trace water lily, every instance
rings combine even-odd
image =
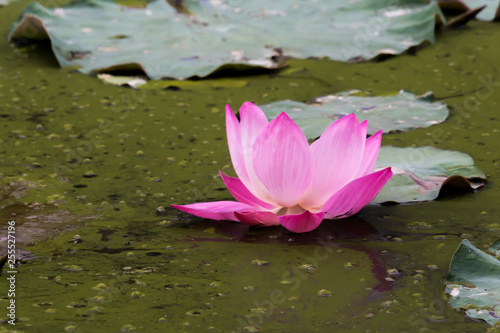
[[[237,201],[223,201],[196,203],[185,205],[171,205],[180,210],[206,219],[239,221],[252,226],[257,225],[264,226],[281,225],[293,232],[308,232],[318,227],[323,219],[335,219],[344,218],[355,214],[375,197],[392,175],[390,167],[373,173],[381,142],[381,131],[366,139],[367,121],[359,122],[353,113],[332,123],[316,141],[310,145],[302,131],[284,112],[269,123],[262,109],[247,101],[240,109],[240,123],[229,106],[226,106],[226,126],[229,149],[233,166],[238,178],[230,177],[220,173],[221,177],[229,191]]]

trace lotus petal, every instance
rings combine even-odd
[[[311,171],[312,165],[312,161],[308,143],[303,133],[297,125],[290,119],[286,113],[282,113],[265,127],[258,136],[253,147],[253,167],[258,177],[272,196],[275,202],[283,207],[292,207],[296,205],[298,200],[309,184],[312,176]]]
[[[366,142],[362,161],[356,177],[361,177],[373,172],[374,167],[380,150],[381,143],[382,131],[380,131],[375,134],[366,140]]]
[[[332,123],[324,132],[318,140],[311,145],[311,150],[313,162],[313,177],[309,186],[298,203],[305,208],[319,208],[337,191],[354,178],[363,158],[363,152],[366,139],[366,123],[359,124],[354,114],[350,114]]]
[[[251,226],[255,226],[259,225],[262,226],[266,226],[279,225],[278,216],[272,212],[262,211],[255,211],[257,212],[243,213],[235,212],[235,217],[241,222]]]
[[[379,171],[354,180],[346,185],[332,196],[325,204],[322,209],[325,214],[325,218],[332,219],[344,218],[355,214],[373,199],[392,176],[391,167]]]
[[[241,147],[241,143],[240,124],[237,119],[235,115],[231,109],[229,105],[226,105],[226,129],[228,145],[232,163],[234,169],[240,180],[244,182],[249,182],[249,179],[245,164],[243,153]]]
[[[267,209],[272,209],[276,207],[259,199],[250,192],[241,181],[237,178],[232,177],[224,175],[222,172],[219,172],[221,177],[229,191],[237,201],[253,206],[261,207]]]
[[[240,121],[241,149],[249,181],[241,179],[245,185],[256,197],[269,202],[274,202],[270,194],[256,175],[253,167],[252,158],[252,153],[253,145],[259,133],[265,128],[268,123],[267,118],[261,109],[251,102],[245,102],[240,109]]]
[[[363,137],[366,138],[367,134],[368,121],[366,120],[362,121],[359,125],[359,127],[361,131]]]
[[[298,233],[302,233],[311,231],[315,229],[319,226],[323,219],[325,214],[323,212],[317,213],[313,213],[307,210],[302,213],[297,215],[284,215],[278,217],[279,221],[284,227],[293,232]]]
[[[196,203],[185,205],[170,205],[172,207],[190,214],[204,218],[208,219],[217,220],[229,220],[238,221],[234,214],[236,212],[252,212],[256,210],[256,208],[252,206],[248,205],[244,203],[231,201],[218,201],[216,202],[208,202]]]

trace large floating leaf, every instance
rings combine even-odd
[[[430,146],[415,148],[411,147],[403,148],[385,146],[381,148],[375,168],[380,169],[391,166],[394,174],[372,202],[376,203],[387,202],[411,202],[432,200],[437,198],[442,187],[446,183],[460,189],[476,189],[484,184],[485,174],[475,166],[472,158],[467,154],[455,151],[441,150]]]
[[[355,96],[356,90],[317,98],[307,104],[288,100],[276,102],[261,106],[269,119],[273,119],[282,112],[286,112],[300,127],[308,138],[312,139],[320,136],[330,123],[348,114],[355,113],[359,121],[368,119],[368,133],[373,134],[380,130],[387,132],[397,130],[406,130],[414,128],[427,127],[442,122],[448,117],[449,111],[445,104],[438,102],[432,102],[434,96],[430,92],[422,96],[416,96],[408,92],[402,91],[393,96],[367,97]]]
[[[461,11],[465,12],[478,7],[487,6],[479,12],[476,16],[479,20],[490,21],[500,18],[500,0],[438,0],[438,3],[443,10],[448,10]]]
[[[467,240],[463,240],[452,259],[447,280],[447,284],[445,292],[450,295],[450,304],[455,309],[462,309],[468,317],[478,319],[482,319],[492,325],[500,321],[500,261],[493,256],[485,253],[473,246],[471,242]],[[491,248],[487,250],[493,252]]]
[[[437,3],[415,0],[400,0],[395,7],[392,0],[360,0],[355,2],[320,0],[315,1],[305,0],[278,0],[265,2],[254,0],[239,1],[237,7],[226,1],[204,1],[186,0],[184,11],[193,15],[180,14],[164,0],[153,1],[145,8],[131,8],[122,6],[108,0],[83,0],[62,8],[48,9],[36,2],[27,7],[18,22],[14,24],[9,35],[10,40],[50,37],[53,50],[61,66],[77,66],[85,73],[111,69],[142,68],[151,79],[159,79],[164,77],[183,78],[194,76],[205,76],[226,64],[274,68],[281,64],[276,60],[285,57],[305,58],[312,57],[326,57],[341,61],[371,59],[379,54],[398,54],[425,41],[434,41],[435,15],[442,15]]]

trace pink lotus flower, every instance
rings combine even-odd
[[[333,219],[344,218],[355,214],[373,199],[390,178],[392,174],[390,167],[373,173],[373,169],[380,149],[382,130],[366,140],[367,122],[359,123],[354,114],[346,116],[332,123],[324,132],[319,139],[309,146],[308,142],[302,131],[284,112],[269,123],[262,110],[250,102],[245,102],[240,109],[240,123],[230,108],[226,105],[226,126],[229,149],[233,166],[239,178],[230,177],[220,173],[226,186],[237,202],[229,201],[208,202],[171,206],[182,211],[207,219],[239,221],[251,226],[256,225],[266,226],[281,225],[293,232],[307,232],[317,228],[323,219]]]

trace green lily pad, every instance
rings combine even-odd
[[[490,21],[497,20],[500,16],[500,0],[462,0],[467,6],[471,8],[475,8],[480,7],[486,5],[486,7],[476,16],[479,20]]]
[[[500,261],[496,258],[479,250],[468,240],[463,240],[453,257],[450,266],[445,292],[450,295],[450,305],[455,309],[462,309],[468,317],[485,320],[491,326],[500,321]]]
[[[374,134],[380,130],[385,132],[394,131],[402,131],[415,128],[427,127],[442,122],[448,117],[449,111],[446,105],[440,102],[432,102],[434,98],[433,94],[429,92],[421,96],[416,96],[408,92],[402,91],[393,96],[384,96],[370,97],[356,96],[360,91],[350,91],[316,98],[306,104],[299,102],[287,100],[262,105],[261,108],[270,120],[274,118],[284,111],[296,122],[303,131],[308,139],[318,138],[324,130],[334,121],[348,114],[355,113],[358,120],[368,120],[368,134]]]
[[[500,240],[498,241],[497,241],[487,250],[490,252],[496,257],[500,258]]]
[[[379,193],[372,203],[393,202],[413,202],[433,200],[437,198],[442,187],[446,184],[462,190],[468,190],[475,189],[484,185],[485,174],[475,166],[472,158],[467,154],[459,152],[439,149],[430,146],[417,148],[411,147],[401,148],[389,146],[383,146],[380,151],[375,168],[380,169],[392,166],[393,176]]]
[[[129,8],[107,0],[82,0],[61,8],[46,8],[35,2],[25,9],[18,22],[13,24],[8,38],[12,41],[25,39],[50,38],[53,51],[61,66],[79,67],[80,72],[86,73],[122,69],[142,69],[151,79],[172,78],[179,79],[197,76],[203,77],[226,65],[274,68],[283,66],[282,60],[288,58],[328,57],[334,60],[345,61],[370,59],[380,54],[399,54],[411,47],[429,41],[434,42],[435,15],[443,17],[439,7],[434,1],[404,0],[398,1],[398,6],[394,6],[392,0],[359,0],[354,3],[338,1],[280,0],[264,3],[256,0],[232,1],[208,1],[186,0],[180,10],[161,0],[150,3],[144,8]]]
[[[500,18],[500,0],[452,0],[454,1],[446,0],[438,0],[438,3],[443,10],[451,10],[464,12],[478,7],[487,6],[476,15],[479,20],[488,21],[492,21]]]

